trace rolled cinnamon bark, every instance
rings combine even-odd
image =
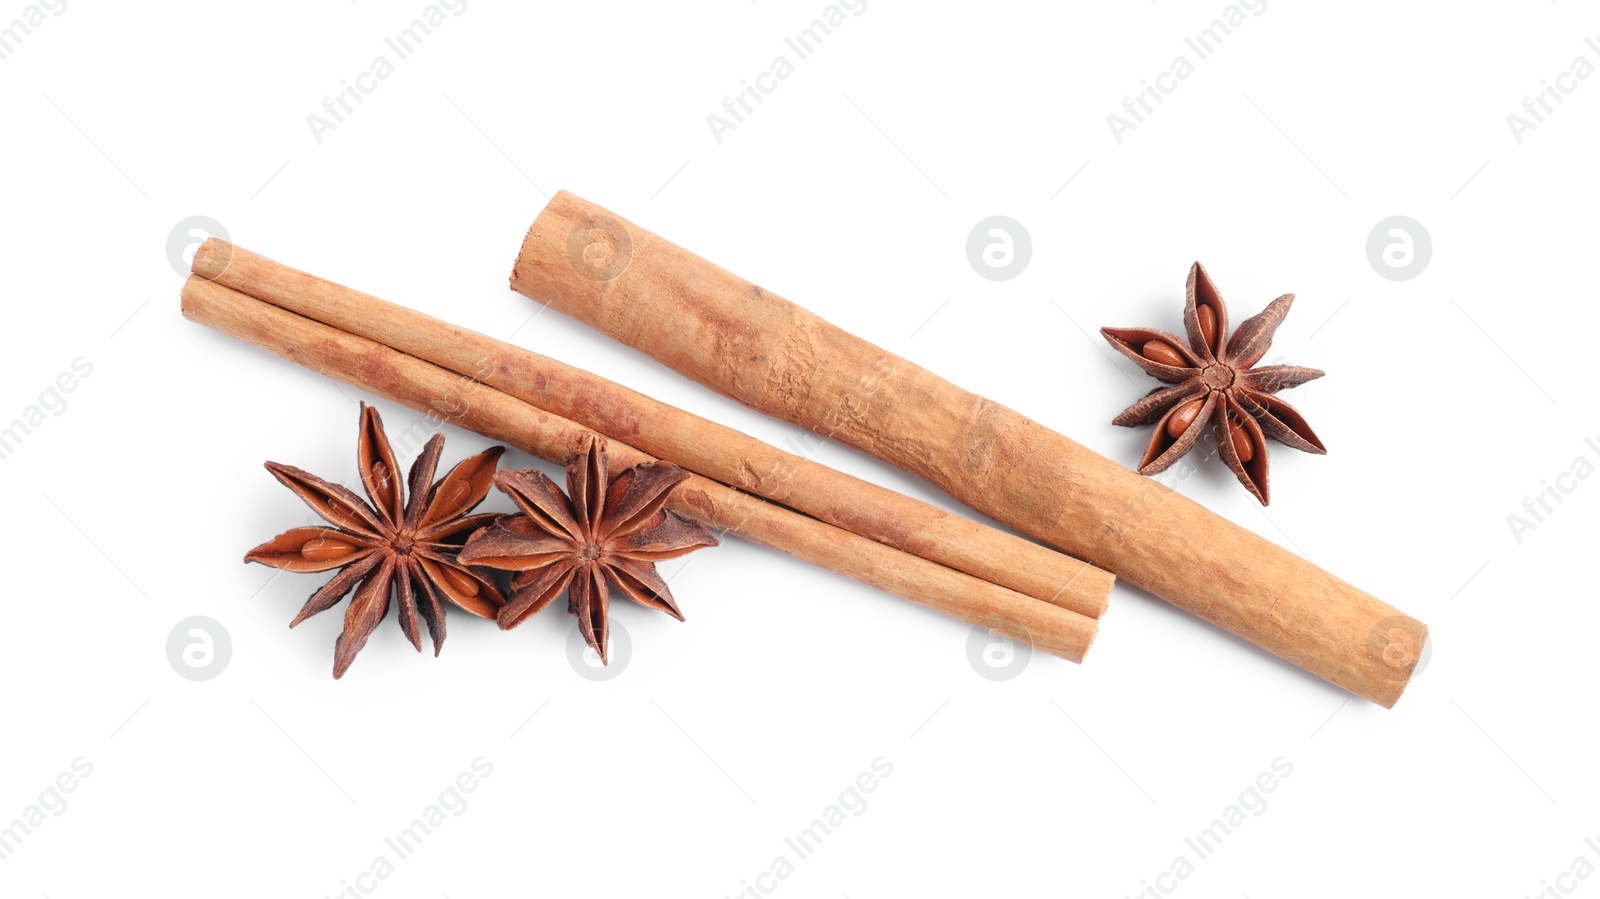
[[[693,472],[796,509],[831,524],[1019,592],[1098,619],[1104,611],[1114,577],[1067,555],[802,458],[577,368],[315,276],[214,238],[201,245],[191,265],[195,274],[351,334],[361,336],[481,382]]]
[[[658,359],[669,367],[742,403],[864,450],[928,480],[968,506],[1092,563],[1360,696],[1391,708],[1409,681],[1428,631],[1423,623],[1182,496],[995,402],[976,396],[601,208],[562,191],[552,198],[525,238],[512,275],[511,287]]]
[[[362,337],[350,334],[197,276],[190,276],[182,292],[182,312],[189,319],[267,349],[312,370],[560,464],[594,431],[562,417],[536,408],[494,388]],[[852,533],[693,474],[672,495],[667,507],[687,516],[979,626],[985,627],[1072,661],[1080,663],[1097,630],[1097,620],[996,585]],[[612,473],[653,458],[614,438],[607,443]]]

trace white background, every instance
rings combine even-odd
[[[1585,480],[1519,542],[1506,520],[1600,439],[1593,401],[1598,78],[1585,80],[1519,144],[1505,119],[1600,37],[1600,15],[1584,3],[1270,5],[1245,21],[1120,144],[1105,121],[1226,8],[1219,2],[909,4],[870,0],[719,144],[706,121],[826,6],[813,2],[515,4],[470,0],[319,144],[306,118],[370,64],[425,3],[133,4],[71,0],[0,60],[0,285],[6,302],[0,424],[22,414],[80,356],[93,371],[0,465],[6,572],[0,825],[21,814],[80,756],[93,770],[0,864],[0,894],[73,899],[149,882],[164,895],[337,896],[347,883],[383,896],[615,895],[734,896],[748,884],[783,896],[1030,895],[1136,896],[1280,756],[1293,771],[1188,879],[1159,881],[1184,896],[1535,895],[1600,836],[1594,745],[1594,542],[1600,481]],[[1107,422],[1153,384],[1098,339],[1100,325],[1178,328],[1186,268],[1204,260],[1240,321],[1283,291],[1299,295],[1270,355],[1330,373],[1288,395],[1331,448],[1326,458],[1272,448],[1272,507],[1262,510],[1214,459],[1177,488],[1431,624],[1432,658],[1392,712],[1356,699],[1137,590],[1120,585],[1086,665],[1036,655],[1017,679],[991,683],[968,663],[966,626],[739,540],[665,566],[688,622],[618,605],[633,657],[609,683],[580,678],[565,654],[572,623],[559,604],[511,634],[455,614],[442,658],[414,654],[387,621],[340,683],[329,674],[343,607],[290,631],[285,625],[323,578],[239,564],[245,550],[304,519],[303,507],[259,466],[272,458],[353,484],[357,393],[181,319],[167,237],[187,216],[213,216],[242,247],[571,362],[777,443],[799,433],[696,386],[634,352],[505,288],[523,231],[558,187],[599,203],[886,347],[1127,463],[1148,436]],[[384,880],[357,876],[479,756],[493,767],[460,809]],[[759,878],[799,833],[880,757],[893,771],[788,879]],[[968,230],[997,213],[1024,223],[1034,256],[1014,281],[981,280],[965,258]],[[1368,231],[1391,214],[1421,221],[1434,246],[1423,274],[1403,283],[1380,278],[1366,256]],[[165,653],[169,631],[190,615],[211,616],[231,635],[231,661],[214,681],[180,679]],[[818,460],[952,508],[927,485],[832,444]],[[488,444],[448,428],[447,463]],[[392,431],[419,417],[383,403]],[[1600,878],[1559,884],[1600,896]]]

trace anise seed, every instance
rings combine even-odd
[[[1166,428],[1168,435],[1175,439],[1181,437],[1192,424],[1203,406],[1203,399],[1194,399],[1181,406],[1169,417]]]
[[[1151,360],[1166,365],[1179,368],[1188,368],[1188,363],[1175,348],[1162,341],[1154,340],[1146,342],[1142,349],[1142,355]]]
[[[459,593],[469,597],[477,595],[480,589],[477,581],[458,569],[447,565],[440,565],[438,567],[444,578]]]
[[[454,509],[468,496],[471,488],[469,484],[461,482],[457,482],[440,487],[440,494],[434,500],[434,508],[445,510]]]
[[[326,561],[344,556],[356,549],[353,545],[339,541],[325,538],[317,538],[306,542],[300,549],[301,557],[311,561]]]
[[[1208,306],[1199,306],[1196,311],[1199,328],[1205,345],[1215,351],[1217,347],[1216,339],[1217,321],[1215,310]]]
[[[1249,434],[1242,424],[1230,417],[1228,424],[1230,437],[1237,455],[1241,463],[1249,463],[1254,458],[1254,446]]]

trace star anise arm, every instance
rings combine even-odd
[[[376,408],[362,402],[358,446],[358,466],[363,484],[374,508],[392,524],[397,525],[402,521],[404,500],[398,464]]]
[[[504,516],[492,526],[473,533],[457,557],[461,563],[509,571],[524,571],[543,567],[561,558],[573,555],[578,547],[569,539],[551,536],[526,517],[527,516]]]
[[[1116,426],[1133,427],[1150,424],[1166,416],[1174,406],[1205,391],[1205,385],[1197,380],[1190,380],[1173,386],[1155,388],[1143,398],[1119,414],[1112,422]]]
[[[419,576],[415,579],[418,613],[427,626],[435,652],[435,657],[439,656],[446,633],[446,623],[443,597],[438,589],[428,577],[421,576],[419,571]]]
[[[542,472],[527,469],[501,471],[495,477],[494,484],[504,492],[527,518],[552,536],[561,537],[582,543],[586,538],[585,532],[576,519],[569,501],[556,484]]]
[[[1201,397],[1194,397],[1173,407],[1156,425],[1141,461],[1138,470],[1141,474],[1150,475],[1162,473],[1192,449],[1204,429],[1204,423],[1210,420],[1218,403],[1218,393],[1208,393]]]
[[[269,461],[265,466],[269,472],[304,501],[318,516],[344,530],[375,537],[384,532],[384,528],[375,512],[360,498],[344,487],[333,484],[295,467]]]
[[[1326,454],[1326,449],[1303,416],[1288,403],[1273,395],[1246,391],[1242,393],[1239,400],[1241,407],[1257,420],[1265,436],[1296,449],[1318,455]]]
[[[336,641],[334,672],[335,679],[341,678],[386,614],[389,604],[394,561],[386,557],[376,572],[370,574],[356,591],[346,611],[344,630]]]
[[[1148,374],[1167,383],[1180,383],[1198,375],[1202,360],[1186,347],[1178,336],[1158,329],[1130,328],[1102,328],[1101,332],[1110,345],[1140,366]]]
[[[685,618],[676,605],[665,579],[661,577],[654,564],[621,557],[615,557],[609,561],[609,574],[615,586],[630,599],[646,607],[663,611],[681,621]]]
[[[1227,333],[1228,321],[1226,304],[1202,264],[1197,261],[1191,267],[1186,287],[1186,301],[1184,313],[1185,328],[1191,348],[1206,362],[1216,361],[1222,354],[1222,342]]]
[[[290,624],[291,629],[311,617],[334,606],[346,596],[356,584],[373,571],[385,558],[380,554],[374,553],[346,567],[310,596],[299,612]]]
[[[253,562],[288,571],[306,573],[326,571],[347,566],[374,552],[368,538],[332,528],[313,526],[292,529],[255,548],[245,555],[244,562]]]
[[[1276,331],[1286,316],[1294,300],[1294,293],[1283,295],[1274,300],[1261,312],[1245,320],[1229,340],[1226,350],[1227,360],[1239,370],[1250,368],[1263,357],[1269,348]]]
[[[671,490],[690,476],[688,472],[671,463],[657,462],[637,465],[622,472],[611,485],[605,502],[607,511],[595,536],[596,541],[633,532],[650,523],[665,504]]]
[[[411,561],[402,558],[397,564],[393,579],[397,594],[398,618],[404,635],[417,651],[421,652],[421,647],[416,600],[414,589],[414,573]]]
[[[719,545],[719,541],[704,524],[681,516],[669,510],[661,510],[657,518],[632,533],[614,536],[606,543],[606,551],[615,555],[644,562],[654,562],[678,557],[701,547]]]
[[[414,529],[418,526],[424,511],[432,499],[433,481],[445,441],[444,435],[436,433],[426,442],[422,451],[413,462],[408,474],[409,495],[404,512],[404,521],[407,527]]]
[[[1325,372],[1312,368],[1288,365],[1272,365],[1253,368],[1240,374],[1247,388],[1257,393],[1274,394],[1325,376]]]
[[[1225,402],[1218,404],[1213,416],[1221,456],[1243,486],[1265,506],[1269,504],[1268,469],[1268,457],[1262,430],[1254,418],[1234,401],[1224,395]]]
[[[596,532],[605,513],[605,501],[608,483],[607,456],[604,442],[591,436],[580,451],[569,459],[566,467],[568,486],[568,495],[576,518],[583,526],[586,533],[592,535]]]
[[[567,557],[540,568],[523,572],[513,579],[513,591],[507,602],[499,611],[498,622],[500,628],[508,630],[517,626],[549,605],[552,600],[566,590],[573,577],[576,566],[571,557]]]
[[[590,647],[599,655],[603,664],[608,664],[608,638],[609,588],[607,579],[596,565],[585,565],[578,568],[569,588],[569,612],[578,618],[581,633]]]
[[[490,512],[466,516],[439,525],[431,529],[419,538],[436,549],[445,550],[459,547],[462,539],[489,527],[498,520],[505,517],[504,513]]]
[[[505,447],[497,446],[460,462],[434,487],[419,526],[422,537],[431,539],[433,530],[437,528],[448,528],[451,524],[469,513],[484,501],[493,483],[499,460],[505,451]]]

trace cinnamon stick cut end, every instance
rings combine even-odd
[[[216,281],[226,273],[232,260],[234,247],[230,242],[214,237],[208,237],[196,251],[191,264],[192,273],[207,281]]]
[[[1415,675],[1425,655],[1429,633],[1427,625],[1409,615],[1397,614],[1381,620],[1372,629],[1366,643],[1366,654],[1372,664],[1369,670],[1377,673],[1369,682],[1370,692],[1359,692],[1364,697],[1386,708],[1393,708]]]
[[[1040,609],[1015,609],[996,614],[967,619],[994,634],[1004,635],[1017,643],[1076,664],[1082,664],[1098,633],[1098,620],[1039,602]]]
[[[540,218],[548,216],[559,225],[553,230],[537,222],[529,229],[511,275],[510,287],[517,292],[531,297],[530,288],[541,279],[534,269],[545,264],[566,265],[582,281],[602,283],[616,280],[633,265],[635,250],[635,229],[622,220],[564,190],[559,190],[550,200]]]

